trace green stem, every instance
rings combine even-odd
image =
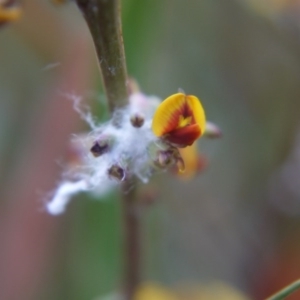
[[[109,107],[111,114],[117,109],[126,106],[128,103],[127,75],[125,55],[121,26],[120,5],[119,0],[76,0],[77,4],[84,16],[92,35],[94,42]],[[122,195],[124,222],[124,264],[124,284],[125,290],[124,292],[126,300],[132,300],[135,291],[140,281],[140,239],[139,230],[140,224],[137,212],[137,203],[134,182],[129,179],[123,184],[122,189],[123,193]],[[114,123],[118,125],[120,121],[115,117]]]
[[[282,300],[284,299],[291,294],[297,290],[300,289],[300,279],[299,279],[288,286],[284,288],[272,296],[265,300]]]
[[[77,3],[89,27],[95,46],[102,77],[110,111],[114,112],[116,108],[120,108],[128,105],[127,75],[125,55],[122,33],[120,10],[120,4],[118,0],[76,0]]]

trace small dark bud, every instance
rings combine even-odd
[[[185,95],[186,94],[184,90],[182,88],[178,88],[178,93],[181,93]]]
[[[144,122],[144,117],[139,114],[134,114],[131,118],[130,120],[133,127],[139,128],[143,126]]]
[[[130,95],[135,94],[140,92],[140,90],[139,86],[137,82],[134,78],[129,78],[128,83],[128,87],[127,85],[128,91]]]
[[[221,138],[223,134],[222,133],[221,129],[215,124],[211,122],[206,122],[206,129],[204,133],[204,136],[208,138]]]
[[[106,141],[96,141],[93,146],[92,146],[90,150],[95,157],[98,157],[108,152],[109,148],[108,142]]]
[[[155,159],[154,164],[160,168],[165,168],[169,167],[177,162],[177,158],[176,154],[178,154],[172,149],[177,149],[175,148],[170,148],[170,149],[163,151],[158,151],[156,157],[156,161]]]
[[[172,162],[173,155],[172,152],[168,151],[161,151],[158,153],[158,157],[157,157],[159,165],[163,167],[169,166]]]
[[[125,170],[119,166],[118,165],[115,165],[111,166],[108,170],[108,175],[111,177],[120,181],[123,181],[125,178]]]
[[[176,163],[179,171],[182,172],[186,171],[185,170],[185,163],[178,149],[176,148],[172,148],[173,152],[173,156]]]
[[[177,166],[179,169],[179,170],[183,172],[185,168],[185,165],[183,160],[177,148],[175,147],[171,147],[167,150],[163,151],[158,151],[157,154],[156,159],[154,162],[155,165],[161,168],[167,168],[173,165],[177,164]]]

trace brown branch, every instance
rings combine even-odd
[[[124,267],[125,273],[125,299],[132,300],[135,291],[140,282],[140,255],[141,251],[140,246],[140,231],[139,233],[140,226],[140,222],[138,213],[137,209],[136,196],[136,188],[131,185],[135,183],[126,182],[123,187],[124,222],[125,254],[125,263]]]
[[[121,28],[120,5],[119,0],[76,0],[78,5],[84,16],[91,32],[94,42],[109,107],[112,114],[118,108],[122,108],[128,104],[127,75],[125,55]],[[124,227],[124,265],[124,271],[125,299],[131,300],[138,285],[140,280],[140,258],[139,219],[137,213],[136,202],[136,195],[133,180],[129,179],[123,184],[122,189]],[[113,120],[117,126],[119,120]]]

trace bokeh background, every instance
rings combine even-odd
[[[190,181],[183,181],[169,174],[160,174],[147,186],[141,188],[157,195],[155,203],[147,207],[142,214],[143,280],[157,282],[169,289],[184,284],[205,285],[219,280],[241,291],[253,299],[262,299],[300,277],[300,123],[300,0],[210,0],[192,1],[170,0],[123,0],[123,29],[129,74],[137,79],[143,91],[164,98],[182,88],[188,93],[197,95],[201,98],[209,119],[221,126],[224,136],[219,140],[200,139],[199,150],[209,161],[209,167]],[[76,197],[64,215],[57,217],[49,216],[44,210],[43,198],[56,186],[68,155],[68,144],[70,135],[87,129],[64,94],[70,92],[82,95],[100,121],[107,115],[106,107],[92,42],[84,20],[73,3],[57,4],[47,1],[23,1],[23,17],[17,22],[0,28],[0,294],[0,300],[69,299],[75,300],[96,299],[119,288],[122,280],[122,226],[120,201],[116,193],[98,201],[86,195]],[[289,299],[300,299],[299,293]]]

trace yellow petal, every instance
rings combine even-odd
[[[202,134],[204,133],[206,126],[206,119],[204,110],[202,105],[199,99],[195,96],[191,95],[187,95],[186,98],[189,105],[192,109],[193,113],[196,123],[200,126]]]
[[[176,294],[169,290],[157,284],[153,283],[143,283],[137,290],[134,296],[134,300],[179,300],[179,299]]]
[[[22,11],[20,7],[11,7],[5,8],[7,7],[0,6],[0,22],[5,22],[18,20],[20,17],[22,13]]]
[[[177,128],[182,128],[186,126],[191,124],[192,120],[192,117],[190,116],[185,118],[185,117],[181,115],[179,119],[179,122]]]
[[[199,155],[197,149],[197,143],[192,144],[194,145],[188,147],[179,149],[181,156],[185,163],[185,171],[183,172],[178,172],[178,176],[182,179],[188,180],[194,177],[196,174],[198,170],[198,161]]]

